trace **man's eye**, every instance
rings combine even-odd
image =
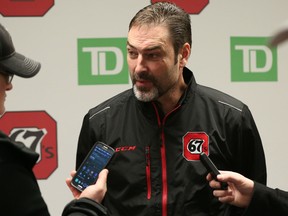
[[[146,55],[147,58],[152,60],[156,60],[160,58],[162,56],[158,53],[150,53]]]
[[[128,54],[130,58],[137,58],[138,55],[137,52],[132,51],[128,51]]]

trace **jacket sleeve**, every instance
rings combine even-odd
[[[77,200],[76,199],[71,201],[71,202],[66,205],[62,213],[62,216],[106,216],[107,214],[107,210],[105,207],[98,203],[90,199],[86,198],[81,198]]]
[[[235,171],[240,173],[245,176],[249,178],[265,185],[267,180],[266,165],[264,150],[260,136],[254,120],[252,115],[248,107],[245,104],[241,113],[241,119],[240,124],[237,128],[232,134],[233,152],[233,160],[235,164]]]
[[[94,144],[91,138],[90,134],[91,134],[90,130],[91,130],[90,126],[90,122],[89,119],[90,115],[88,114],[86,114],[83,120],[82,126],[79,137],[78,142],[76,160],[76,170],[78,169],[88,153],[93,145]]]
[[[273,189],[265,186],[265,185],[255,182],[254,190],[254,194],[250,204],[245,213],[245,216],[262,215],[268,215],[287,216],[288,214],[288,192],[283,191],[279,189]]]
[[[230,156],[229,161],[231,168],[231,170],[240,173],[245,176],[249,178],[262,184],[266,185],[267,174],[266,173],[266,165],[264,151],[259,133],[252,115],[249,109],[245,104],[242,108],[243,109],[239,110],[240,116],[238,112],[231,112],[227,113],[226,120],[226,124],[228,124],[226,133],[227,135],[227,142],[231,151],[225,154]],[[243,215],[245,210],[234,206],[230,206],[232,215]]]

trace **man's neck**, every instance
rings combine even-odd
[[[178,103],[180,99],[185,91],[187,87],[187,86],[184,81],[180,86],[176,87],[178,88],[170,91],[172,92],[168,92],[157,100],[162,111],[166,114],[170,112],[178,106]]]

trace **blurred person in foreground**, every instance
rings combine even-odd
[[[254,216],[258,215],[265,216],[288,216],[288,192],[277,188],[275,189],[266,186],[262,184],[252,180],[238,173],[229,171],[220,171],[221,174],[217,176],[217,180],[213,179],[210,173],[207,176],[207,180],[209,181],[209,185],[214,189],[213,195],[218,198],[220,202],[227,203],[242,208],[246,208],[244,215],[247,216]],[[285,42],[288,38],[288,27],[282,29],[275,33],[271,39],[269,45],[272,47],[274,47],[281,43]],[[229,186],[227,190],[221,190],[220,188],[221,186],[219,182],[227,182]]]
[[[37,153],[26,147],[23,143],[17,142],[13,142],[7,135],[0,131],[0,183],[1,187],[0,206],[0,215],[7,216],[50,216],[46,203],[43,198],[35,176],[32,170],[39,156]],[[5,112],[5,108],[6,92],[13,89],[12,80],[14,75],[25,78],[30,78],[36,75],[39,71],[41,66],[40,63],[28,58],[23,55],[16,52],[10,35],[3,25],[0,24],[0,118]],[[100,173],[97,183],[88,187],[81,193],[70,187],[71,178],[68,178],[66,181],[75,199],[70,202],[65,208],[62,215],[65,216],[101,216],[106,215],[106,209],[100,204],[106,192],[106,183],[108,171],[106,169]],[[70,173],[73,176],[75,172]]]

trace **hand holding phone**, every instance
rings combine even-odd
[[[82,191],[88,186],[94,184],[97,180],[98,176],[102,169],[104,169],[114,154],[115,152],[113,148],[103,143],[98,141],[94,145],[86,157],[77,171],[74,177],[72,178],[71,185],[80,191]]]
[[[209,173],[211,173],[212,177],[216,180],[217,180],[217,175],[220,174],[220,173],[216,166],[215,165],[207,155],[203,152],[200,155],[200,159],[204,166],[205,166]],[[225,182],[220,182],[221,186],[222,191],[223,190],[226,190],[228,186],[229,185]]]

